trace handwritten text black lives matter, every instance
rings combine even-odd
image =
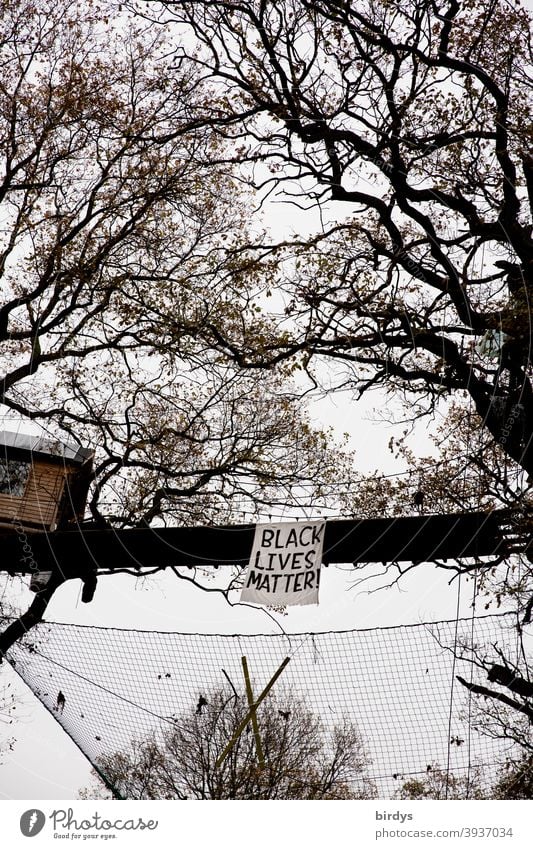
[[[266,525],[257,525],[254,540],[249,567],[241,597],[241,601],[251,602],[266,605],[297,605],[318,603],[318,595],[325,528],[325,521],[316,522],[276,523]]]

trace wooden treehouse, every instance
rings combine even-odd
[[[2,431],[0,435],[0,529],[12,529],[19,532],[53,531],[67,528],[82,518],[87,498],[94,454],[92,450],[66,444],[57,440],[24,434]]]

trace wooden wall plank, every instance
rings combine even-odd
[[[14,497],[0,492],[0,522],[19,522],[23,525],[42,527],[53,530],[65,481],[65,470],[60,466],[40,461],[33,463],[24,494],[20,497]]]

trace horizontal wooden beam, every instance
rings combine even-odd
[[[246,565],[251,552],[255,525],[235,525],[218,527],[150,528],[116,530],[108,529],[94,529],[45,533],[4,532],[0,538],[0,570],[22,574],[52,570],[66,579],[81,577],[94,570],[106,572],[121,569],[137,570],[183,566],[214,566],[226,564]],[[328,564],[406,561],[415,562],[482,557],[504,553],[506,548],[504,525],[508,515],[501,511],[481,513],[403,517],[395,519],[353,519],[326,521],[324,562]]]

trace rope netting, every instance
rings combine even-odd
[[[469,661],[484,645],[516,661],[516,618],[511,613],[417,625],[311,634],[239,635],[186,634],[42,623],[9,651],[8,659],[18,673],[94,766],[101,756],[128,749],[132,741],[161,733],[173,722],[194,711],[201,695],[206,698],[216,690],[226,690],[231,697],[231,683],[246,704],[241,657],[246,656],[256,694],[264,687],[286,657],[292,659],[273,688],[296,693],[330,731],[346,715],[358,726],[370,759],[363,781],[373,783],[380,798],[393,798],[405,781],[427,776],[428,768],[448,770],[453,776],[465,776],[478,767],[488,779],[493,779],[509,752],[511,743],[480,734],[475,727],[471,702],[477,700],[456,679],[457,674],[472,682],[486,683],[486,673]]]

